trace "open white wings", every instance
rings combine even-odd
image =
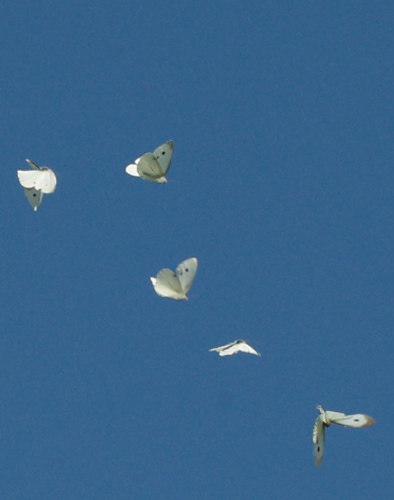
[[[259,356],[261,355],[252,347],[243,340],[239,339],[231,343],[208,350],[213,353],[213,351],[218,352],[219,356],[229,356],[235,354],[239,352],[243,352],[253,354]]]
[[[46,167],[40,167],[30,160],[26,160],[30,165],[33,170],[18,170],[17,173],[19,181],[24,189],[26,197],[33,208],[36,211],[40,205],[44,194],[49,194],[55,191],[57,183],[56,175],[52,170]]]
[[[32,166],[33,170],[18,170],[18,176],[20,184],[25,188],[33,188],[33,186],[36,190],[40,190],[45,194],[49,194],[54,192],[56,188],[57,182],[56,176],[52,170],[46,167],[38,167],[35,163],[28,159],[26,161]]]
[[[325,442],[325,427],[335,424],[343,426],[356,428],[367,427],[375,424],[375,420],[373,418],[363,414],[346,415],[345,413],[330,411],[326,411],[319,405],[317,408],[320,414],[316,420],[315,423],[312,436],[314,445],[313,455],[316,466],[320,467],[323,459]]]
[[[155,278],[153,277],[150,278],[153,286],[157,294],[162,297],[178,300],[186,300],[187,296],[186,295],[192,284],[196,274],[198,266],[198,262],[196,258],[189,258],[178,265],[175,275],[171,270],[166,268],[161,270]]]
[[[125,170],[130,175],[143,178],[152,182],[161,183],[167,183],[166,176],[169,169],[174,148],[173,141],[168,141],[160,146],[152,153],[147,153],[136,159],[134,163],[127,166]]]

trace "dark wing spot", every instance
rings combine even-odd
[[[190,270],[187,268],[186,267],[185,272],[188,272]]]
[[[36,193],[33,193],[33,197],[36,197]]]
[[[166,154],[164,150],[162,153],[162,155],[165,155]]]
[[[359,422],[361,420],[358,419],[354,419],[355,422]]]
[[[320,452],[320,446],[318,446],[317,449],[318,452]]]

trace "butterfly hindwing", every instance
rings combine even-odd
[[[31,188],[24,188],[25,195],[33,209],[35,210],[36,212],[42,201],[43,195],[42,191],[38,190],[37,190],[33,187]]]
[[[137,171],[140,177],[144,178],[148,180],[154,181],[159,178],[163,177],[163,172],[160,166],[153,153],[145,153],[139,160],[137,167]]]
[[[186,299],[185,293],[183,291],[178,278],[170,269],[166,268],[161,270],[155,278],[151,278],[152,283],[157,294],[161,296],[161,297],[170,298],[177,300],[182,300]]]

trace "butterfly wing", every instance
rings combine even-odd
[[[244,341],[238,341],[238,349],[241,353],[242,352],[253,354],[259,356],[260,356],[260,353],[259,353],[252,347]]]
[[[229,356],[241,352],[249,353],[254,354],[260,356],[260,354],[256,351],[243,340],[238,340],[228,344],[210,349],[210,351],[214,351],[218,352],[220,356]]]
[[[55,174],[52,170],[47,168],[42,169],[26,170],[18,170],[17,172],[19,181],[22,186],[29,189],[34,187],[36,190],[40,190],[44,193],[49,194],[55,191],[57,182]]]
[[[38,173],[40,174],[38,178],[34,187],[38,190],[41,190],[45,194],[50,194],[54,192],[56,188],[57,182],[56,176],[54,172],[50,169],[44,166]]]
[[[176,270],[176,274],[178,278],[184,294],[186,294],[190,289],[196,274],[198,266],[198,262],[196,258],[189,258],[179,264]]]
[[[174,146],[173,141],[169,141],[156,148],[153,154],[155,158],[159,164],[162,171],[162,175],[166,175],[169,169],[173,153]]]
[[[166,182],[163,171],[160,166],[153,153],[147,153],[135,160],[135,163],[128,165],[125,170],[129,175],[139,177],[152,182],[161,183]]]
[[[139,160],[137,164],[137,170],[140,176],[146,179],[154,182],[158,179],[163,177],[164,174],[158,162],[153,153],[147,153],[142,156]]]
[[[181,285],[177,276],[169,269],[162,269],[158,274],[156,278],[151,278],[152,284],[157,294],[162,297],[169,298],[177,300],[185,300],[186,296],[182,289]]]
[[[316,420],[314,425],[312,438],[314,444],[313,455],[316,466],[319,467],[321,466],[323,460],[325,444],[325,432],[324,415],[319,415]]]
[[[214,348],[212,348],[208,351],[213,352],[218,352],[220,356],[225,356],[229,355],[234,354],[234,350],[233,352],[232,347],[237,343],[235,342],[231,342],[231,343],[221,346]]]
[[[328,413],[329,420],[333,423],[339,425],[347,427],[359,428],[364,427],[368,427],[376,423],[373,418],[363,414],[346,415],[346,414],[334,412],[326,411],[326,417]]]
[[[41,171],[39,170],[18,170],[17,173],[20,184],[25,188],[31,188],[35,187],[37,182],[39,179]]]
[[[41,203],[43,196],[43,195],[42,191],[38,190],[37,190],[33,187],[31,188],[24,188],[24,191],[27,198],[34,211],[38,211],[37,210]]]
[[[140,158],[137,158],[134,163],[127,165],[125,169],[126,173],[132,176],[140,177],[139,173],[138,172],[138,164],[140,160]]]

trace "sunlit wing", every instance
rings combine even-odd
[[[25,188],[31,188],[35,187],[38,180],[40,176],[41,171],[33,170],[18,170],[17,173],[20,184]]]
[[[35,163],[30,160],[25,160],[32,166],[33,170],[18,170],[17,172],[19,181],[21,185],[25,188],[33,188],[33,186],[36,190],[40,190],[45,194],[49,194],[54,192],[56,188],[57,182],[56,176],[54,172],[47,167],[38,167]]]
[[[126,173],[132,176],[140,177],[139,173],[138,172],[138,163],[140,159],[138,158],[134,163],[127,165],[125,169]]]
[[[57,182],[56,176],[52,170],[43,166],[39,173],[40,174],[34,187],[38,190],[41,190],[45,194],[50,194],[54,192],[56,188]]]

